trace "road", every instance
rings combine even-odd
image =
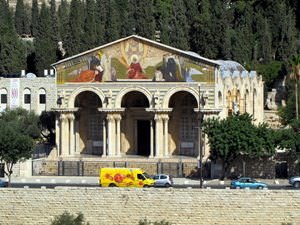
[[[18,178],[12,178],[11,187],[14,188],[54,188],[59,186],[86,187],[99,187],[98,177],[65,177],[62,176],[58,177],[40,177]],[[194,180],[183,178],[174,178],[174,183],[173,188],[200,188],[200,184],[199,180]],[[295,189],[287,183],[287,180],[282,180],[275,182],[272,180],[264,180],[264,182],[268,183],[268,189],[275,190],[283,189],[286,190],[300,190],[300,189]],[[217,180],[209,180],[204,182],[203,188],[220,189],[230,188],[230,180],[223,182]]]

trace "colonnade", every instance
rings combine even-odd
[[[77,109],[69,109],[67,110],[63,110],[57,111],[56,124],[56,134],[57,156],[62,157],[79,155],[81,150],[79,141],[80,137],[79,132],[79,122],[75,115]],[[99,108],[99,111],[105,115],[102,122],[103,136],[103,140],[96,140],[102,143],[103,150],[102,153],[102,157],[121,157],[123,152],[121,152],[121,129],[122,111],[105,110]],[[168,112],[152,112],[154,116],[150,121],[150,158],[156,158],[169,157],[169,133],[168,129],[169,117]]]

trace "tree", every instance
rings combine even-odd
[[[222,178],[224,178],[230,165],[237,157],[241,155],[245,155],[251,157],[272,156],[275,151],[275,143],[273,139],[273,131],[264,124],[262,124],[257,127],[252,124],[252,117],[247,114],[240,115],[234,115],[225,119],[221,120],[217,119],[210,119],[204,122],[204,131],[207,135],[209,140],[210,150],[210,159],[214,161],[220,159],[223,163],[223,171]]]
[[[55,118],[56,116],[54,112],[51,112],[43,111],[39,118],[39,125],[41,129],[41,134],[46,140],[48,144],[54,145],[55,143]]]
[[[16,30],[19,35],[26,34],[30,34],[30,22],[29,17],[27,13],[26,8],[24,4],[23,0],[17,0],[15,14],[15,26]]]
[[[188,35],[188,24],[186,14],[185,15],[186,9],[183,0],[179,0],[177,1],[173,1],[171,7],[171,12],[170,25],[169,23],[170,29],[170,35],[169,33],[170,41],[170,45],[175,46],[173,47],[179,48],[183,50],[189,50]]]
[[[86,35],[85,36],[83,39],[84,47],[82,48],[89,49],[95,47],[97,41],[96,30],[97,23],[96,22],[96,5],[94,0],[86,0],[85,9],[85,16],[84,31]]]
[[[14,27],[13,18],[7,2],[6,0],[0,0],[0,58],[0,75],[12,73],[20,73],[20,71],[26,67],[26,55],[23,47],[18,37]]]
[[[31,15],[31,34],[34,38],[37,35],[38,31],[38,23],[39,13],[38,4],[37,0],[33,0],[32,2]]]
[[[11,179],[11,175],[13,172],[13,166],[17,163],[25,160],[30,158],[33,152],[34,140],[39,138],[40,131],[38,125],[38,118],[33,112],[29,112],[24,109],[18,108],[12,110],[8,109],[0,114],[0,160],[5,163],[5,173],[8,177],[8,185],[10,185]]]
[[[107,4],[107,16],[105,28],[105,32],[106,40],[107,42],[111,42],[116,40],[120,37],[120,33],[121,24],[119,18],[119,12],[116,10],[118,10],[117,3],[115,0],[110,0]]]
[[[65,211],[62,215],[56,216],[54,220],[52,221],[51,225],[85,225],[84,220],[84,215],[82,213],[78,213],[78,215],[76,216],[72,215],[69,213]],[[86,225],[89,225],[89,223],[86,223]]]
[[[155,29],[155,22],[153,14],[153,2],[148,0],[139,0],[135,2],[137,3],[136,7],[135,15],[136,23],[136,33],[141,36],[151,39],[154,39]]]

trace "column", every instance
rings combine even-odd
[[[103,152],[102,157],[106,157],[107,155],[106,150],[107,152],[106,146],[107,148],[106,141],[107,143],[106,136],[106,123],[104,118],[103,120]]]
[[[120,157],[121,156],[120,145],[121,144],[120,135],[121,132],[120,127],[121,116],[122,115],[118,114],[116,115],[115,115],[116,131],[116,156]]]
[[[55,138],[57,151],[57,156],[61,155],[60,154],[60,146],[61,144],[60,139],[61,141],[60,136],[60,119],[59,115],[56,116],[55,127],[55,136],[56,134]]]
[[[153,120],[150,120],[150,156],[148,157],[153,158],[154,154],[154,131],[153,124]]]
[[[75,153],[78,154],[80,153],[80,144],[79,139],[80,141],[79,130],[79,121],[77,120],[75,120]]]
[[[69,154],[72,156],[76,155],[75,154],[75,134],[74,130],[75,131],[74,127],[75,123],[74,124],[75,117],[73,113],[70,113],[68,117],[69,118],[70,130],[70,150]]]
[[[115,121],[113,115],[109,114],[108,116],[107,114],[108,131],[108,147],[107,145],[108,151],[108,156],[114,156],[115,148]]]
[[[164,140],[164,155],[165,157],[169,157],[168,139],[168,123],[169,117],[168,115],[164,115],[163,119],[164,135],[163,134]]]
[[[162,151],[161,147],[162,143],[162,138],[161,138],[163,133],[162,124],[162,122],[161,115],[156,114],[154,118],[155,122],[155,157],[161,157],[162,154],[161,149]]]
[[[63,156],[67,156],[69,152],[69,125],[67,115],[66,116],[63,112],[60,117],[61,121],[61,133],[60,131],[61,137],[61,155]]]

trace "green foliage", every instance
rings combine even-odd
[[[223,176],[225,176],[226,171],[231,162],[240,155],[248,155],[249,157],[253,157],[272,156],[275,151],[275,143],[273,139],[274,134],[272,130],[268,128],[265,124],[260,124],[259,126],[255,126],[252,122],[252,117],[246,113],[241,115],[235,115],[222,120],[216,119],[210,119],[204,122],[204,131],[207,135],[209,140],[210,150],[210,158],[213,160],[217,160],[219,159],[223,161]]]
[[[34,139],[39,138],[38,118],[33,112],[29,112],[24,109],[18,108],[12,110],[8,109],[0,114],[0,160],[4,162],[6,166],[5,173],[9,179],[9,185],[10,183],[10,178],[13,171],[13,167],[17,162],[25,160],[30,158],[32,154],[34,145]]]
[[[60,215],[55,217],[56,218],[52,221],[51,225],[86,225],[84,224],[89,225],[89,223],[85,223],[84,220],[84,215],[82,213],[78,213],[77,217],[65,211],[64,213]]]
[[[263,79],[267,87],[271,88],[276,80],[283,77],[287,72],[285,66],[286,65],[279,61],[273,61],[267,64],[256,64],[255,66],[255,70],[264,77],[263,78]]]
[[[56,144],[55,143],[55,120],[56,116],[54,112],[49,112],[43,111],[39,118],[39,125],[41,129],[42,133],[41,131],[42,136],[46,139],[46,142],[52,145]]]
[[[139,221],[138,225],[172,225],[171,223],[164,220],[157,222],[151,222],[146,219]]]

